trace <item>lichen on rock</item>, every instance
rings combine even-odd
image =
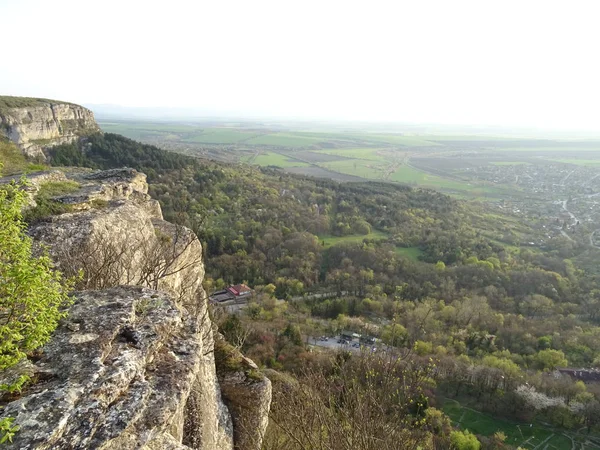
[[[183,419],[187,401],[202,371],[204,349],[198,317],[185,317],[170,296],[150,289],[138,287],[119,287],[101,291],[89,291],[78,293],[68,319],[60,326],[52,340],[44,349],[44,356],[36,365],[37,371],[42,377],[22,398],[8,404],[2,414],[15,417],[20,429],[9,448],[92,448],[115,449],[143,448],[165,439],[165,434],[177,442],[182,442]],[[215,448],[207,445],[196,448]]]

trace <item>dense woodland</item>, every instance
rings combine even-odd
[[[514,242],[536,233],[534,224],[520,224],[491,212],[485,205],[459,201],[433,191],[382,183],[339,183],[287,174],[275,168],[261,169],[245,165],[226,165],[171,153],[112,134],[92,136],[84,145],[63,145],[50,150],[52,164],[107,168],[129,166],[147,173],[151,195],[160,201],[166,219],[190,226],[203,242],[207,273],[205,284],[208,291],[242,281],[257,289],[255,298],[242,316],[220,317],[221,329],[228,339],[264,367],[296,374],[297,380],[279,379],[270,438],[273,449],[285,441],[289,448],[318,448],[298,444],[310,424],[288,423],[289,386],[320,386],[353,384],[338,400],[342,403],[356,401],[363,394],[375,395],[377,388],[368,378],[340,376],[354,371],[367,360],[346,355],[332,364],[330,356],[307,349],[306,337],[347,329],[376,336],[389,345],[390,360],[384,371],[393,371],[396,380],[403,380],[404,397],[422,406],[379,413],[417,434],[401,436],[409,442],[415,438],[426,448],[479,448],[465,432],[450,439],[451,424],[435,406],[441,407],[441,398],[452,398],[497,415],[529,422],[537,420],[567,429],[594,430],[600,420],[600,387],[551,375],[557,367],[592,367],[600,365],[600,284],[589,268],[579,265],[577,256],[586,250],[560,238],[545,248],[516,246]],[[482,438],[484,448],[509,448],[501,436]],[[316,388],[306,400],[321,405],[327,395]],[[339,425],[336,414],[318,429]],[[418,258],[404,256],[407,248],[418,249]],[[314,298],[316,292],[330,292],[330,298]],[[407,380],[408,373],[422,373],[422,378]],[[329,237],[358,237],[330,242]],[[394,384],[384,376],[379,385]]]

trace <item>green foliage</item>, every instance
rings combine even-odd
[[[232,314],[219,326],[219,330],[223,335],[228,342],[233,343],[243,343],[243,340],[246,333],[241,321],[237,315]]]
[[[475,435],[474,435],[467,430],[463,431],[458,430],[450,432],[450,438],[451,444],[453,449],[458,450],[478,450],[481,448],[481,444]]]
[[[215,362],[218,367],[232,372],[243,370],[242,359],[242,355],[229,343],[222,339],[216,339],[214,345],[214,350]]]
[[[71,206],[55,200],[54,197],[67,194],[78,189],[79,184],[72,181],[63,181],[59,182],[50,182],[43,184],[35,198],[36,206],[27,210],[24,215],[24,220],[29,224],[33,224],[52,216],[69,212],[73,209]]]
[[[466,396],[471,405],[493,413],[526,420],[514,392],[525,381],[549,397],[564,395],[586,405],[592,401],[591,392],[578,393],[553,383],[545,374],[534,374],[532,369],[549,369],[567,362],[582,368],[600,360],[599,281],[580,269],[575,244],[562,244],[554,239],[543,248],[518,249],[518,242],[539,241],[538,226],[475,203],[463,203],[434,192],[383,183],[338,183],[292,175],[278,170],[197,160],[109,134],[91,137],[85,152],[61,150],[64,164],[86,164],[103,169],[130,165],[149,174],[151,196],[159,200],[166,218],[193,227],[202,241],[207,263],[207,291],[242,282],[255,286],[268,286],[248,305],[241,324],[229,323],[225,327],[233,337],[251,332],[243,347],[259,364],[296,371],[303,367],[307,353],[300,336],[332,335],[342,329],[365,330],[418,360],[427,360],[433,354],[449,377],[436,383],[446,394]],[[294,301],[287,302],[257,298],[263,295]],[[571,422],[559,412],[554,412],[556,421]],[[551,350],[563,352],[559,354],[535,353]],[[261,333],[251,331],[262,323]],[[414,353],[406,350],[416,342]]]
[[[4,166],[3,170],[4,174],[9,175],[22,171],[27,165],[25,157],[18,147],[0,135],[0,160]]]
[[[414,349],[417,354],[421,356],[433,353],[433,346],[431,342],[420,341],[416,341],[414,345]]]
[[[76,143],[70,143],[66,144],[62,144],[48,149],[48,153],[54,166],[74,166],[95,168],[96,164],[89,158],[86,155],[79,147]]]
[[[287,337],[294,345],[301,346],[302,344],[302,337],[300,331],[300,330],[297,326],[290,324],[288,324],[288,325],[284,331],[283,330],[283,335]]]
[[[398,347],[405,344],[408,336],[408,333],[405,327],[399,324],[396,323],[384,326],[381,334],[381,338],[383,342],[389,345]]]
[[[26,157],[18,147],[7,139],[0,135],[0,161],[3,165],[3,169],[2,171],[4,175],[12,175],[20,173],[25,173],[37,171],[46,170],[47,166],[43,164],[40,164],[28,161]]]
[[[559,367],[566,367],[568,364],[568,362],[563,351],[559,350],[549,349],[545,349],[547,350],[542,350],[535,355],[535,360],[542,370],[553,370]]]
[[[13,96],[0,96],[0,112],[3,112],[9,109],[15,108],[30,107],[44,106],[50,104],[71,104],[66,102],[47,99],[41,98],[19,97]]]
[[[67,144],[54,147],[48,151],[54,165],[67,166],[82,166],[106,169],[125,166],[135,168],[146,173],[151,180],[158,171],[180,169],[195,163],[195,159],[174,153],[164,151],[153,146],[142,144],[118,135],[108,133],[104,134],[96,134],[89,137],[86,143],[85,152],[75,144]]]
[[[12,439],[15,433],[19,430],[19,426],[14,426],[12,425],[15,419],[11,417],[7,417],[0,419],[0,445],[8,442],[12,442]]]
[[[27,198],[19,185],[12,184],[0,188],[0,278],[2,282],[0,286],[0,370],[8,368],[48,341],[60,318],[66,315],[63,309],[70,302],[68,294],[72,282],[63,279],[62,275],[55,271],[48,256],[33,256],[31,240],[25,233],[21,212]]]
[[[20,375],[15,381],[9,384],[0,384],[0,393],[5,392],[11,394],[16,393],[20,393],[25,385],[32,379],[29,375]]]

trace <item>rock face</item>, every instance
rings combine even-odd
[[[222,354],[227,345],[222,336],[216,333],[215,356],[219,382],[223,398],[232,415],[234,426],[234,440],[236,449],[260,448],[268,425],[268,415],[270,408],[272,393],[272,386],[270,380],[261,373],[253,361],[245,357],[235,349],[230,349],[227,355]],[[231,365],[225,361],[236,360],[235,370],[231,370]]]
[[[201,285],[204,274],[201,243],[189,229],[164,221],[158,203],[148,197],[145,176],[130,168],[100,172],[83,171],[63,174],[65,178],[77,181],[80,190],[55,199],[71,206],[73,211],[34,225],[29,231],[35,241],[45,244],[59,268],[68,275],[83,269],[85,274],[78,287],[89,290],[80,292],[69,317],[43,351],[44,356],[34,369],[43,381],[34,385],[22,398],[11,403],[0,415],[14,416],[21,429],[10,448],[29,449],[63,448],[84,449],[226,449],[259,450],[264,432],[270,401],[270,385],[267,381],[247,383],[245,372],[217,374],[214,353],[213,326],[208,314],[207,299]],[[64,179],[54,174],[34,177],[40,183]],[[227,403],[222,400],[221,389],[226,392]]]
[[[169,296],[149,289],[136,287],[122,287],[98,291],[89,291],[79,294],[68,318],[57,331],[51,342],[44,349],[44,356],[37,364],[44,381],[37,383],[29,394],[7,406],[5,413],[16,418],[21,428],[10,448],[37,448],[41,449],[64,448],[80,449],[93,448],[113,449],[160,448],[163,442],[172,441],[174,448],[185,448],[182,444],[187,402],[199,377],[205,352],[197,318],[183,315]],[[220,448],[212,445],[202,448]]]
[[[0,110],[0,133],[19,146],[27,156],[44,159],[43,149],[52,146],[73,141],[82,136],[86,136],[100,131],[91,111],[81,106],[47,100],[40,100],[33,106],[11,108]]]

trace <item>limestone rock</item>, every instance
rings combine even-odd
[[[128,168],[102,172],[82,171],[30,175],[33,196],[44,182],[74,180],[81,186],[77,191],[54,199],[72,206],[74,210],[35,224],[29,231],[35,242],[45,246],[59,269],[69,276],[83,270],[85,275],[78,288],[93,290],[80,292],[69,317],[43,351],[45,357],[36,365],[42,381],[21,399],[11,403],[2,414],[15,416],[22,429],[11,448],[134,449],[173,449],[230,450],[234,448],[245,450],[259,449],[266,426],[271,395],[270,383],[251,361],[239,356],[247,371],[216,373],[213,326],[208,314],[207,298],[201,284],[204,276],[201,243],[190,229],[164,221],[158,203],[149,198],[145,175]],[[228,401],[222,401],[222,389]],[[138,286],[114,288],[120,285]]]
[[[40,380],[25,392],[22,398],[8,404],[1,415],[15,417],[20,429],[8,449],[103,449],[108,450],[186,448],[219,449],[231,448],[231,441],[216,443],[213,435],[202,435],[203,427],[185,428],[190,401],[198,384],[204,382],[202,370],[206,351],[201,331],[203,318],[184,314],[169,295],[140,287],[118,287],[102,291],[88,291],[79,293],[67,319],[60,326],[49,344],[44,347],[43,357],[36,365]],[[182,442],[191,440],[197,442],[196,447],[188,447]],[[76,332],[69,324],[79,324]],[[203,421],[202,416],[193,420]]]
[[[45,159],[43,149],[64,143],[72,142],[80,138],[100,131],[91,111],[81,106],[72,104],[47,100],[40,100],[37,106],[11,108],[0,112],[0,132],[20,147],[27,156]]]
[[[46,183],[67,181],[67,178],[63,172],[58,170],[52,170],[48,171],[42,171],[31,174],[26,177],[27,183],[24,189],[28,196],[28,207],[36,207],[35,197],[39,191],[41,186]],[[0,184],[20,183],[22,175],[19,175],[0,178]]]
[[[80,189],[73,193],[58,197],[57,201],[74,206],[78,210],[89,209],[93,206],[94,202],[107,202],[115,200],[137,200],[138,205],[146,202],[154,204],[149,211],[155,210],[155,217],[162,219],[162,215],[158,202],[151,199],[148,195],[148,186],[146,180],[146,175],[133,169],[125,168],[102,171],[77,173],[77,172],[70,174],[69,178],[80,183]]]
[[[223,338],[220,334],[216,334],[217,343],[215,347],[218,380],[223,398],[232,416],[234,428],[234,441],[236,450],[260,450],[268,424],[268,416],[272,395],[272,388],[270,380],[261,373],[255,363],[250,359],[244,356],[238,351],[225,343]],[[223,352],[230,353],[224,356]]]

